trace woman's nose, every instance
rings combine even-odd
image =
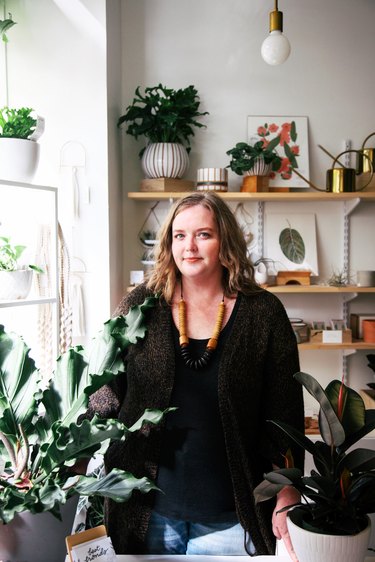
[[[185,239],[186,245],[186,249],[190,251],[194,251],[196,248],[196,241],[194,236],[187,236]]]

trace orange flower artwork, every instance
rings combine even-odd
[[[265,147],[274,139],[278,139],[278,144],[275,149],[281,159],[280,169],[270,175],[270,187],[283,187],[308,188],[308,184],[301,179],[297,174],[293,174],[293,169],[297,168],[300,173],[309,180],[308,138],[307,133],[307,117],[290,117],[252,116],[248,116],[248,139],[251,143],[262,140]]]

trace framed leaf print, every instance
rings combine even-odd
[[[308,184],[296,174],[293,173],[293,168],[298,168],[298,171],[308,180],[310,179],[309,168],[308,137],[308,124],[307,117],[279,116],[248,116],[247,130],[248,141],[251,145],[260,140],[266,145],[271,141],[278,139],[276,150],[281,159],[281,165],[279,171],[270,173],[269,188],[309,188]]]
[[[265,213],[264,236],[264,256],[275,261],[274,269],[277,271],[295,271],[299,270],[310,271],[313,276],[318,276],[317,246],[316,241],[316,225],[315,214],[285,213]]]

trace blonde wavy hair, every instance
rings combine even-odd
[[[248,257],[246,243],[241,229],[232,211],[222,198],[214,193],[204,192],[196,192],[179,199],[172,207],[160,230],[158,237],[159,242],[155,250],[155,264],[146,286],[153,291],[162,295],[167,302],[171,303],[176,284],[180,278],[180,273],[174,261],[172,253],[172,228],[175,217],[186,208],[202,205],[212,212],[218,228],[220,244],[219,257],[220,262],[223,267],[223,286],[225,295],[229,297],[240,291],[247,294],[260,290],[254,279],[254,269]]]

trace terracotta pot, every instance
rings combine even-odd
[[[363,320],[362,326],[363,334],[363,341],[367,343],[375,343],[375,320],[371,319],[366,319],[368,320]]]

